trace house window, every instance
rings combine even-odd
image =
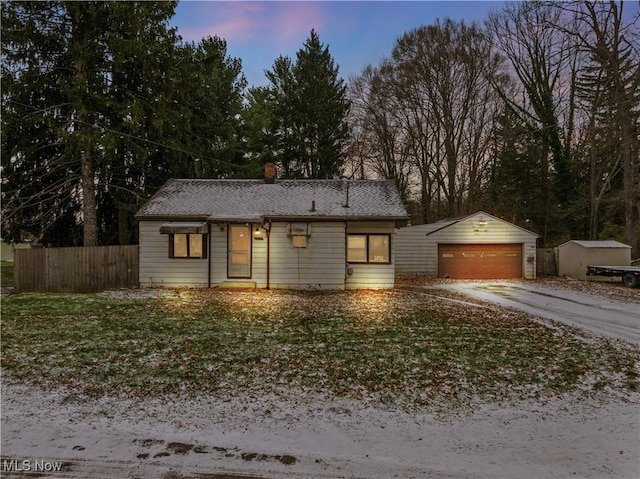
[[[206,241],[207,235],[190,233],[175,233],[169,235],[169,258],[207,258],[207,245]]]
[[[366,234],[349,234],[347,237],[347,262],[352,263],[390,263],[390,235]]]
[[[367,235],[347,235],[347,262],[356,262],[363,263],[367,262],[367,250],[366,246],[367,242]]]
[[[247,225],[230,225],[229,229],[228,246],[228,277],[233,278],[251,278],[251,228]]]
[[[369,249],[368,259],[370,263],[390,263],[390,247],[389,249],[390,239],[389,235],[369,235],[368,241]]]

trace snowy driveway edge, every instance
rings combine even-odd
[[[454,291],[474,299],[485,301],[520,310],[532,315],[583,329],[593,333],[640,345],[640,303],[618,302],[595,296],[542,285],[526,281],[512,282],[486,280],[484,281],[443,283],[425,287],[429,289],[434,288]]]

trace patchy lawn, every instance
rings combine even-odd
[[[560,326],[551,328],[533,321],[525,314],[493,307],[477,307],[440,299],[422,291],[400,290],[315,293],[267,291],[173,291],[151,296],[147,294],[27,294],[10,296],[2,300],[2,363],[5,380],[42,386],[67,388],[71,395],[147,396],[212,394],[218,397],[235,397],[249,394],[314,393],[364,400],[405,409],[465,403],[477,399],[532,398],[580,389],[638,391],[639,349],[615,342],[586,336],[577,330]]]

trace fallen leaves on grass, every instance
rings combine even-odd
[[[16,295],[3,301],[3,369],[11,379],[47,386],[62,386],[81,395],[119,395],[210,394],[220,396],[275,394],[285,390],[350,397],[405,408],[467,402],[479,397],[497,399],[554,394],[579,388],[638,390],[639,350],[609,340],[585,341],[574,329],[562,327],[550,328],[532,320],[525,314],[493,307],[476,308],[418,291],[398,289],[381,291],[325,292],[186,290],[142,299],[122,299],[101,295]]]

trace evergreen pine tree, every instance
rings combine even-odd
[[[130,243],[135,241],[136,223],[131,216],[154,191],[170,177],[224,177],[249,175],[242,150],[240,123],[244,85],[240,61],[228,57],[224,40],[209,37],[196,44],[184,44],[168,24],[177,2],[2,2],[2,110],[2,173],[3,177],[2,236],[10,241],[38,238],[46,245],[59,246]]]
[[[321,43],[318,35],[313,29],[309,37],[297,54],[295,64],[287,57],[279,57],[274,63],[273,69],[267,72],[273,99],[273,115],[277,122],[275,126],[273,143],[277,145],[274,155],[282,168],[284,176],[296,178],[333,178],[341,175],[343,163],[343,148],[348,136],[348,131],[346,119],[349,108],[344,80],[338,77],[339,68],[335,64],[328,47]]]

